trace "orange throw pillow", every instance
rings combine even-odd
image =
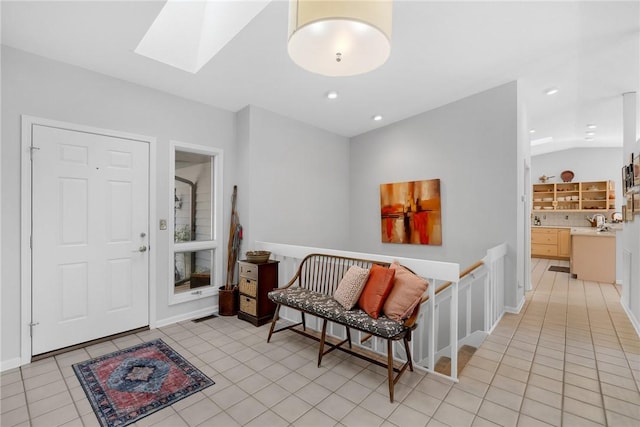
[[[385,301],[392,289],[394,282],[395,271],[375,264],[371,268],[367,281],[358,301],[358,305],[372,318],[377,319],[383,307]]]
[[[425,279],[415,275],[395,261],[394,261],[389,269],[395,271],[395,279],[393,289],[387,298],[383,308],[384,315],[393,320],[400,321],[409,317],[427,289],[428,283]]]

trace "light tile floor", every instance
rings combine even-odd
[[[257,328],[235,318],[220,317],[200,323],[185,322],[119,339],[43,360],[1,374],[1,426],[98,426],[97,420],[71,368],[71,364],[155,338],[160,337],[213,379],[215,385],[139,421],[136,426],[368,426],[546,426],[640,426],[640,341],[619,303],[619,294],[616,286],[572,279],[567,274],[547,271],[550,264],[567,265],[558,261],[534,260],[532,270],[535,289],[527,294],[525,306],[518,315],[505,315],[495,330],[475,353],[456,384],[419,371],[405,373],[396,389],[396,402],[389,404],[384,370],[338,352],[325,357],[322,369],[315,366],[317,343],[289,332],[277,334],[270,344],[266,343],[267,326]]]

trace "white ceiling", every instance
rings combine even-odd
[[[231,111],[237,111],[250,104],[350,137],[443,105],[467,96],[516,79],[521,80],[529,126],[537,130],[532,138],[553,137],[553,143],[534,148],[539,152],[578,146],[622,146],[622,92],[639,91],[640,69],[640,5],[638,1],[619,2],[613,1],[446,2],[396,0],[394,4],[392,50],[389,60],[377,70],[360,76],[330,78],[309,73],[297,67],[287,56],[287,1],[274,0],[195,75],[135,54],[134,50],[163,6],[163,1],[20,1],[2,0],[2,44]],[[597,124],[595,141],[584,141],[587,123]],[[339,98],[330,102],[324,95],[330,90],[339,91]],[[542,92],[549,87],[558,87],[561,92],[551,97]],[[374,114],[383,114],[383,121],[375,122],[371,119]]]

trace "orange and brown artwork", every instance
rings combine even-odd
[[[399,243],[433,245],[442,245],[440,179],[382,184],[380,186],[381,224],[382,243]]]

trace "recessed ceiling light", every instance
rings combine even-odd
[[[530,129],[529,132],[531,134],[533,134],[537,131],[534,129]]]
[[[553,95],[557,93],[558,93],[559,89],[555,87],[552,87],[547,89],[543,92],[547,95]]]
[[[380,115],[376,115],[371,118],[375,121],[380,121],[382,120],[382,116]]]
[[[326,97],[329,99],[336,99],[338,97],[338,93],[335,91],[329,91],[328,93],[327,91]]]
[[[594,124],[587,124],[587,126],[585,126],[589,129],[595,129],[598,127]]]
[[[594,136],[595,134],[595,132],[591,131],[586,132],[586,135],[589,136]]]

